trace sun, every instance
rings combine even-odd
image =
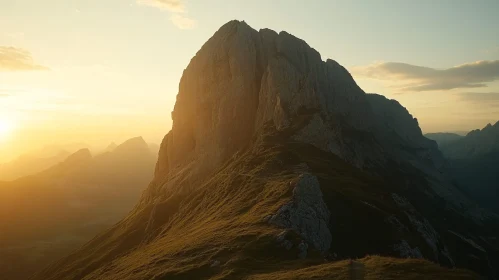
[[[9,136],[13,129],[14,128],[12,122],[6,119],[0,119],[0,141],[3,140],[4,140]]]

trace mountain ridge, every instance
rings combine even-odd
[[[77,151],[62,161],[40,172],[7,182],[0,182],[0,264],[0,280],[27,279],[29,274],[41,269],[51,261],[56,260],[82,245],[100,231],[112,225],[125,216],[139,198],[142,190],[153,177],[153,170],[156,158],[148,149],[144,151],[142,141],[134,141],[125,145],[123,151],[113,152],[92,156],[90,150],[85,148]]]
[[[464,158],[468,158],[480,156],[493,152],[499,152],[499,120],[493,125],[489,123],[483,128],[470,131],[466,136],[446,144],[447,145],[442,145],[441,149],[447,158],[455,159]]]

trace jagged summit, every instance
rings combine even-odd
[[[495,259],[489,258],[489,252],[497,249],[493,239],[497,230],[495,218],[480,210],[446,179],[439,169],[442,159],[435,142],[424,137],[415,118],[397,102],[378,95],[364,93],[346,69],[334,60],[323,61],[319,53],[302,40],[288,33],[263,29],[257,32],[244,22],[231,21],[220,28],[200,49],[183,72],[172,117],[173,125],[161,144],[155,177],[137,205],[127,218],[73,254],[50,267],[34,279],[255,279],[261,274],[305,267],[334,260],[362,257],[368,254],[427,259],[448,266],[464,267],[485,273],[494,272]]]
[[[173,128],[163,141],[158,167],[158,171],[165,174],[188,164],[195,159],[200,163],[210,161],[209,165],[199,166],[199,173],[207,172],[219,166],[235,153],[248,145],[260,134],[264,124],[271,123],[278,130],[282,131],[289,127],[295,118],[304,112],[313,112],[312,122],[296,135],[297,140],[310,143],[326,151],[331,152],[361,168],[385,161],[389,158],[399,160],[400,153],[384,139],[398,133],[405,141],[402,146],[432,150],[437,149],[435,145],[423,137],[418,125],[398,102],[383,102],[384,97],[366,95],[357,85],[348,71],[334,60],[323,61],[319,53],[304,41],[284,31],[278,33],[269,29],[255,30],[243,21],[231,21],[219,29],[204,45],[192,60],[183,73],[174,110],[172,114]],[[395,127],[386,125],[382,114],[384,110],[401,111]],[[360,139],[353,134],[366,133],[375,139]],[[428,152],[432,156],[439,160],[439,155]]]
[[[446,157],[454,159],[479,157],[493,152],[499,152],[499,121],[493,125],[489,123],[484,128],[473,130],[464,137],[441,147]]]

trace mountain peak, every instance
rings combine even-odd
[[[122,152],[135,151],[135,150],[142,151],[146,150],[149,148],[147,142],[142,138],[144,137],[138,136],[140,137],[135,137],[127,140],[121,144],[117,146],[114,150],[114,152],[118,152],[118,153]]]
[[[92,155],[89,149],[87,148],[83,148],[70,155],[64,162],[64,164],[71,164],[85,162],[92,159]]]
[[[118,146],[115,142],[110,143],[107,147],[106,147],[104,151],[107,152],[111,152],[115,150]]]
[[[322,60],[321,55],[304,41],[284,31],[278,33],[269,29],[254,30],[247,23],[235,20],[224,25],[202,46],[183,73],[174,110],[172,114],[173,124],[172,129],[163,142],[157,169],[167,172],[196,160],[197,172],[207,172],[216,168],[238,151],[255,141],[261,133],[264,126],[270,124],[279,131],[288,129],[303,112],[312,112],[311,123],[296,133],[295,138],[300,141],[310,143],[324,150],[335,154],[359,167],[380,163],[391,157],[407,157],[406,147],[398,151],[387,147],[398,141],[390,135],[399,133],[405,144],[413,148],[422,147],[434,151],[438,151],[432,141],[423,137],[417,121],[398,102],[386,100],[382,97],[366,95],[345,68],[333,59]],[[392,141],[372,141],[367,138],[361,139],[353,135],[353,131],[370,134],[379,139],[387,139],[391,137]],[[391,121],[392,127],[383,123],[388,120],[382,111],[388,107],[399,116]],[[386,143],[386,149],[380,148],[377,142]],[[428,152],[435,158],[439,158],[436,152]]]
[[[499,121],[493,125],[489,123],[483,128],[470,131],[465,137],[441,147],[445,155],[450,158],[471,158],[487,154],[493,151],[499,151]]]

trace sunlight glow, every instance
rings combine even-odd
[[[0,118],[0,141],[6,140],[6,139],[10,134],[14,128],[14,127],[13,123],[9,120],[5,118]]]

